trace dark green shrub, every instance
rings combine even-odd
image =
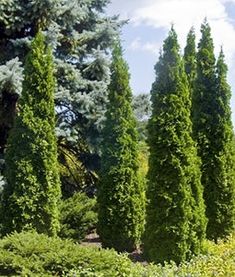
[[[83,193],[76,193],[71,197],[62,201],[60,207],[60,219],[61,229],[58,235],[63,238],[70,238],[76,240],[80,240],[84,238],[86,234],[87,234],[93,229],[95,229],[97,221],[96,204],[96,198],[91,199]]]

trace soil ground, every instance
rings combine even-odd
[[[83,241],[81,243],[82,245],[87,246],[97,247],[102,248],[102,244],[100,240],[99,235],[97,233],[93,232],[93,233],[87,235]],[[128,254],[128,257],[134,262],[139,262],[145,264],[147,264],[143,256],[143,254],[141,250],[136,250]]]

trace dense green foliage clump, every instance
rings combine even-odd
[[[149,122],[149,132],[148,141],[150,150],[147,195],[149,202],[147,206],[146,230],[144,238],[144,250],[148,259],[157,262],[163,262],[172,260],[178,263],[188,258],[193,254],[197,254],[201,252],[202,244],[204,238],[206,223],[202,187],[200,181],[201,174],[195,145],[191,137],[192,125],[190,118],[190,111],[191,103],[187,79],[179,52],[179,46],[177,40],[177,35],[172,27],[167,38],[164,42],[163,51],[156,66],[156,80],[152,87],[152,115]]]
[[[235,270],[234,255],[235,257],[235,238],[231,237],[226,243],[221,242],[217,245],[211,243],[207,243],[207,253],[194,258],[190,262],[182,263],[179,267],[173,263],[163,265],[143,265],[139,263],[134,264],[124,255],[118,255],[114,250],[105,250],[94,247],[86,247],[75,244],[70,241],[57,238],[49,238],[43,234],[29,233],[24,232],[19,234],[15,233],[0,240],[0,276],[27,276],[31,277],[38,276],[46,277],[49,276],[105,277],[107,276],[112,277],[161,277],[165,276],[169,277],[173,277],[177,276],[182,277],[190,276],[194,277],[201,276],[199,277],[221,276],[231,276]]]
[[[23,84],[22,96],[19,103],[19,111],[16,118],[15,124],[8,141],[8,145],[6,155],[6,168],[5,172],[7,183],[4,188],[3,195],[3,205],[2,220],[4,229],[4,233],[34,228],[40,233],[45,233],[51,235],[55,235],[59,229],[58,203],[60,196],[60,183],[57,159],[57,142],[55,134],[55,112],[54,101],[55,81],[53,75],[53,64],[51,52],[45,45],[43,36],[40,32],[34,40],[32,44],[32,48],[27,58],[24,73],[25,78]]]
[[[96,227],[97,221],[97,212],[96,199],[87,197],[85,193],[76,193],[71,197],[61,201],[60,208],[60,219],[61,229],[58,235],[63,238],[70,238],[77,241],[84,239],[86,235]]]
[[[224,60],[224,56],[221,51],[217,64],[214,54],[214,49],[210,26],[206,21],[201,26],[202,37],[199,43],[197,58],[197,76],[193,96],[193,128],[195,140],[197,141],[199,155],[202,161],[201,169],[202,175],[202,183],[204,187],[204,195],[206,206],[206,213],[208,220],[207,234],[208,238],[217,240],[218,238],[225,237],[235,228],[235,183],[234,172],[235,161],[234,157],[233,132],[231,117],[230,103],[231,92],[226,80],[227,70]]]
[[[109,102],[107,108],[105,125],[103,131],[101,177],[98,195],[99,214],[98,231],[104,247],[112,247],[119,251],[132,250],[140,244],[140,239],[143,231],[145,212],[145,200],[144,187],[138,175],[138,151],[136,124],[131,105],[132,97],[129,85],[129,76],[127,63],[123,60],[121,47],[118,43],[113,50],[113,59],[111,67],[111,83],[109,87]]]

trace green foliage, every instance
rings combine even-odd
[[[117,44],[113,51],[113,60],[111,68],[111,83],[109,87],[109,103],[107,109],[105,125],[103,131],[101,177],[98,195],[99,212],[98,217],[99,221],[98,226],[98,232],[105,247],[112,247],[119,251],[131,251],[139,245],[143,229],[145,213],[145,198],[144,187],[138,175],[138,150],[136,124],[131,105],[132,97],[129,85],[129,77],[127,63],[123,60],[121,46]]]
[[[71,197],[62,201],[60,207],[60,219],[61,229],[58,235],[63,238],[69,238],[78,241],[85,238],[85,237],[91,230],[95,229],[97,221],[96,204],[96,199],[94,198],[92,199],[88,197],[83,193],[76,193]]]
[[[233,131],[233,127],[231,117],[231,110],[230,106],[231,92],[230,88],[227,82],[227,67],[225,63],[223,51],[221,50],[216,66],[217,78],[217,82],[215,98],[214,122],[213,123],[214,138],[211,142],[211,146],[213,150],[214,157],[213,161],[216,166],[214,169],[213,190],[209,193],[208,188],[206,197],[208,204],[208,216],[209,220],[208,227],[208,236],[214,239],[225,238],[235,230],[235,145],[233,139],[234,134]],[[213,201],[213,206],[211,202],[211,201]]]
[[[82,176],[87,174],[90,170],[89,166],[95,159],[99,160],[99,148],[100,136],[107,100],[107,87],[110,80],[109,59],[109,50],[119,30],[121,24],[116,17],[110,18],[104,13],[109,0],[40,0],[21,1],[15,0],[6,1],[0,0],[0,31],[1,35],[0,46],[0,99],[3,92],[2,85],[6,79],[1,80],[1,76],[5,74],[9,61],[16,64],[14,58],[18,57],[20,62],[24,65],[26,55],[29,51],[32,39],[34,38],[39,26],[43,30],[47,42],[52,46],[55,65],[55,74],[57,82],[55,102],[57,115],[56,128],[59,143],[65,143],[73,152],[76,148],[76,155],[84,165]],[[21,85],[22,73],[18,70],[6,76],[11,83],[6,92],[9,96],[9,90],[18,97],[17,93],[21,91]],[[6,121],[2,122],[0,113],[0,155],[5,146],[7,137],[12,125],[6,125]],[[80,189],[81,185],[67,172],[68,177],[63,171],[63,192],[73,188]],[[15,109],[4,100],[0,105],[6,109],[4,120],[14,118]],[[81,135],[86,144],[87,151],[82,147],[77,147],[81,142]],[[92,177],[89,173],[86,179],[86,187]],[[9,103],[16,103],[12,99],[8,97]],[[93,178],[92,188],[94,182],[98,178]],[[67,163],[61,165],[67,167]],[[98,166],[94,169],[97,171]]]
[[[216,245],[211,242],[207,242],[207,253],[194,258],[189,262],[182,263],[179,267],[173,263],[162,265],[143,265],[139,263],[134,264],[124,255],[118,255],[114,250],[105,250],[94,247],[86,247],[75,244],[70,241],[57,238],[49,238],[43,234],[29,233],[24,232],[20,234],[15,233],[0,240],[0,276],[27,276],[32,277],[37,276],[48,277],[46,276],[107,277],[161,277],[165,276],[170,277],[189,277],[187,276],[196,277],[232,276],[235,271],[235,265],[234,261],[235,251],[235,236],[231,237],[226,243],[222,242]]]
[[[198,145],[198,152],[202,161],[201,172],[202,170],[202,183],[204,187],[204,195],[206,206],[206,214],[208,218],[207,236],[211,239],[216,239],[226,237],[235,227],[235,184],[234,180],[235,167],[233,133],[230,105],[231,92],[226,80],[227,70],[224,60],[224,56],[221,51],[217,64],[215,62],[213,42],[211,36],[211,30],[208,23],[204,22],[201,27],[202,37],[199,43],[197,59],[197,76],[196,83],[193,95],[193,123],[194,135]]]
[[[95,159],[89,159],[89,165],[87,162],[82,153],[86,153],[85,157],[90,154],[88,147],[81,142],[76,145],[69,143],[66,139],[61,139],[58,146],[58,159],[60,167],[60,176],[62,184],[62,194],[64,198],[70,197],[78,191],[87,193],[89,195],[94,196],[96,189],[96,185],[98,178],[98,176],[95,170],[98,167]],[[94,158],[96,156],[93,154]],[[80,153],[80,155],[77,154]]]
[[[83,272],[94,272],[94,276],[118,276],[131,276],[132,265],[130,260],[125,256],[118,255],[114,250],[104,250],[94,247],[84,247],[67,240],[62,240],[58,238],[49,238],[45,235],[41,234],[23,232],[20,234],[15,233],[0,240],[0,275],[15,276],[60,276],[65,275],[70,271],[76,269],[76,276],[89,276]]]
[[[192,100],[193,89],[194,91],[195,82],[197,71],[197,66],[196,47],[196,41],[195,43],[196,38],[194,28],[192,27],[189,32],[187,38],[187,42],[186,46],[184,50],[184,56],[183,56],[185,72],[186,73],[189,85],[190,95],[190,96]],[[191,113],[192,115],[192,111],[191,109]]]
[[[208,249],[203,255],[199,255],[193,258],[188,262],[181,263],[178,267],[175,263],[166,263],[162,266],[158,265],[157,266],[151,265],[148,266],[143,269],[139,268],[136,275],[143,274],[139,276],[157,277],[161,277],[165,276],[170,277],[201,277],[226,276],[230,277],[234,276],[235,268],[234,258],[235,256],[235,239],[232,235],[225,244],[222,240],[217,245],[212,242],[206,242],[204,246]]]
[[[55,133],[55,122],[54,99],[55,81],[53,75],[53,64],[51,52],[45,45],[43,36],[40,32],[34,40],[25,66],[22,96],[19,103],[19,112],[17,115],[14,127],[9,138],[6,156],[6,168],[5,172],[7,183],[4,187],[3,196],[3,217],[4,233],[34,228],[39,232],[43,232],[51,235],[55,235],[59,228],[58,209],[57,205],[60,197],[60,184],[57,159],[57,147]]]
[[[190,118],[190,111],[191,103],[190,99],[187,79],[179,52],[179,46],[177,40],[177,35],[172,27],[167,38],[164,42],[163,51],[156,66],[156,80],[153,85],[151,93],[152,95],[152,107],[153,111],[149,123],[149,132],[148,141],[150,149],[147,196],[149,202],[147,206],[146,231],[144,238],[144,250],[148,259],[157,262],[163,262],[172,260],[178,263],[188,258],[193,254],[197,254],[201,252],[202,244],[204,238],[206,223],[204,212],[203,193],[200,181],[200,176],[199,161],[197,157],[196,148],[191,136],[192,128],[192,124]]]
[[[194,28],[191,28],[188,34],[187,38],[187,42],[186,46],[184,50],[184,61],[185,71],[188,78],[189,86],[190,84],[190,89],[192,90],[195,81],[196,75],[196,69],[197,65],[196,52],[195,33]]]
[[[140,141],[138,146],[138,150],[139,156],[138,154],[139,160],[139,170],[140,176],[145,183],[146,181],[146,176],[148,171],[148,167],[149,149],[147,143]]]

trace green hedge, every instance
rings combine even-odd
[[[24,232],[19,234],[15,233],[0,240],[0,276],[41,276],[45,277],[50,276],[87,277],[161,277],[165,276],[170,277],[211,277],[209,276],[233,277],[235,270],[235,237],[231,237],[229,241],[225,243],[222,242],[217,245],[211,242],[207,242],[207,254],[196,257],[189,262],[184,263],[177,267],[174,263],[162,265],[150,265],[144,266],[139,263],[134,264],[128,259],[126,255],[119,255],[113,250],[105,250],[94,247],[86,247],[76,244],[71,241],[58,238],[50,238],[45,235],[34,233],[28,233]]]

